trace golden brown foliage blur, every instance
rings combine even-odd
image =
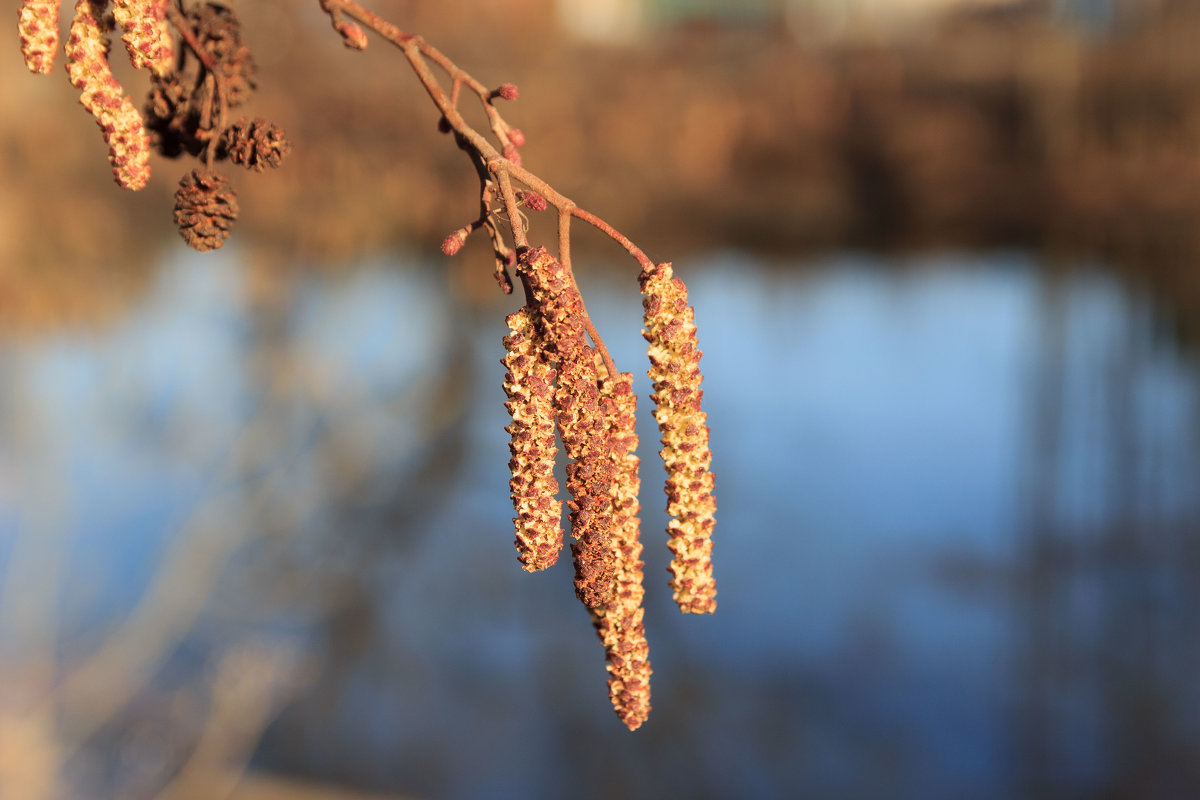
[[[1200,28],[1200,9],[1189,3],[1159,3],[1105,36],[1087,35],[1058,22],[1043,2],[948,16],[917,36],[881,44],[847,43],[803,48],[782,21],[736,30],[696,25],[663,30],[643,47],[586,47],[556,32],[552,3],[542,0],[472,7],[472,25],[460,24],[463,3],[377,2],[378,10],[437,42],[469,71],[521,85],[521,99],[509,115],[528,134],[525,161],[571,196],[582,199],[648,250],[674,254],[728,246],[764,251],[846,247],[1020,246],[1096,250],[1134,261],[1144,248],[1191,250],[1200,176],[1194,145],[1200,124],[1200,55],[1190,43]],[[399,245],[434,245],[475,212],[475,175],[456,149],[436,132],[436,114],[401,60],[384,45],[349,55],[316,10],[257,3],[237,5],[261,68],[259,110],[279,122],[298,145],[288,170],[239,185],[244,209],[239,235],[258,263],[277,271],[298,264],[337,264]],[[167,196],[183,168],[160,160],[146,196],[129,197],[110,186],[92,133],[62,82],[24,73],[14,51],[0,74],[4,107],[0,255],[4,326],[42,325],[101,316],[129,292],[171,239]],[[487,287],[487,271],[468,257],[455,268]],[[528,44],[498,49],[501,40]],[[140,75],[125,79],[136,93]],[[53,237],[20,234],[53,230]]]

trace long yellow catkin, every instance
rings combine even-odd
[[[602,379],[600,387],[601,404],[610,438],[614,477],[610,493],[613,503],[613,528],[610,545],[614,566],[614,593],[611,601],[591,611],[593,623],[605,648],[610,698],[616,712],[630,730],[638,728],[648,717],[650,710],[650,681],[651,669],[643,619],[643,563],[641,553],[638,493],[639,489],[636,424],[636,396],[632,390],[633,373],[622,373],[616,380]]]
[[[81,91],[80,102],[95,118],[109,147],[109,158],[116,182],[124,188],[135,190],[143,188],[149,179],[149,139],[140,115],[111,72],[107,59],[108,41],[99,21],[103,16],[107,3],[101,0],[78,0],[65,49],[69,77],[73,86]]]
[[[526,306],[505,319],[511,332],[504,339],[506,354],[502,360],[507,370],[504,381],[504,388],[509,401],[505,404],[514,422],[506,428],[510,435],[510,489],[516,515],[514,522],[518,559],[526,571],[540,571],[556,563],[564,540],[561,522],[562,502],[556,498],[559,487],[553,475],[555,459],[554,369],[541,357],[544,348],[534,322],[534,312]]]
[[[21,50],[27,69],[35,73],[49,74],[52,69],[59,38],[58,26],[60,5],[59,0],[25,0],[18,13],[18,28]]]
[[[572,460],[566,468],[574,562],[576,594],[586,607],[594,609],[610,600],[613,589],[612,556],[609,547],[612,524],[612,502],[609,495],[612,477],[608,438],[598,401],[598,379],[593,350],[587,343],[583,322],[585,318],[582,299],[559,261],[542,247],[524,250],[518,257],[517,268],[530,288],[546,338],[556,357],[557,380],[554,398],[557,426],[565,450]]]
[[[669,543],[673,556],[669,568],[674,599],[681,610],[688,613],[712,613],[716,607],[716,590],[711,561],[715,506],[707,416],[701,409],[701,382],[694,310],[687,302],[687,289],[682,280],[674,276],[669,262],[644,271],[641,276],[645,326],[643,334],[647,340],[655,413],[664,446],[660,452],[668,475],[666,483]]]
[[[168,0],[113,0],[113,16],[122,29],[122,38],[134,68],[148,68],[159,77],[164,77],[173,70],[174,48],[166,18]]]

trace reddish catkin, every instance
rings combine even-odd
[[[173,71],[174,47],[170,34],[166,16],[169,0],[113,0],[113,16],[122,29],[122,38],[133,66],[138,69],[149,68],[157,77],[164,78]]]
[[[708,428],[705,413],[701,411],[701,376],[693,308],[687,304],[687,288],[681,279],[674,277],[669,262],[644,271],[640,277],[645,315],[644,335],[649,343],[648,353],[656,416],[664,447],[660,452],[668,475],[666,483],[669,543],[673,558],[669,566],[674,600],[682,611],[690,613],[712,613],[716,606],[711,557],[715,507]]]
[[[556,453],[553,397],[554,371],[542,356],[544,348],[535,327],[533,310],[525,307],[506,318],[510,333],[503,338],[506,354],[502,361],[507,370],[504,381],[504,389],[509,400],[505,405],[514,421],[505,429],[510,435],[510,490],[516,516],[514,522],[518,560],[526,571],[539,571],[556,563],[564,540],[561,525],[562,503],[556,497],[559,487],[553,475]]]
[[[613,593],[613,558],[609,546],[613,512],[610,494],[612,475],[608,436],[599,404],[598,376],[593,351],[586,339],[582,298],[559,261],[543,248],[524,249],[517,259],[517,268],[529,287],[543,328],[542,332],[552,351],[557,371],[554,401],[558,431],[571,462],[566,468],[575,567],[576,596],[591,610],[609,601]]]
[[[18,25],[20,47],[27,69],[35,73],[49,74],[52,69],[59,38],[59,0],[25,0],[19,12]]]
[[[638,728],[648,717],[650,710],[650,681],[651,669],[643,619],[643,568],[638,496],[639,488],[636,424],[636,396],[633,391],[633,373],[621,373],[616,381],[603,379],[600,386],[601,404],[610,440],[610,458],[615,472],[610,493],[613,506],[613,529],[609,544],[614,563],[614,593],[610,602],[592,611],[592,621],[605,648],[611,701],[617,714],[630,730]]]
[[[108,41],[99,21],[103,16],[106,4],[103,0],[78,0],[65,49],[69,77],[73,86],[81,91],[80,102],[95,118],[109,147],[109,158],[116,182],[124,188],[135,190],[143,188],[150,177],[149,156],[149,139],[140,115],[111,72],[107,59]]]

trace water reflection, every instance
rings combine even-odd
[[[1198,694],[1189,683],[1200,661],[1197,601],[1200,439],[1196,364],[1164,337],[1150,304],[1099,271],[1051,273],[1020,253],[891,264],[851,256],[788,272],[729,255],[686,267],[700,327],[718,482],[718,614],[708,620],[679,617],[666,587],[662,503],[652,448],[643,457],[648,622],[656,708],[643,730],[628,735],[608,708],[601,649],[573,595],[568,564],[533,577],[519,571],[511,544],[499,351],[503,311],[473,319],[451,303],[435,271],[369,265],[341,281],[311,280],[266,304],[251,304],[233,261],[187,259],[168,266],[142,309],[107,335],[8,345],[0,352],[3,599],[0,671],[20,677],[4,707],[51,707],[64,732],[50,748],[63,775],[131,794],[175,773],[223,697],[270,696],[254,766],[432,797],[1186,797],[1200,790]],[[640,307],[631,282],[589,281],[589,307],[619,364],[641,371]],[[234,653],[259,671],[240,696],[212,678]],[[657,438],[644,408],[642,442]]]

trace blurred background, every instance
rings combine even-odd
[[[1186,0],[373,0],[370,7],[430,40],[483,81],[521,86],[504,115],[527,134],[524,163],[687,279],[699,327],[717,485],[719,611],[709,619],[679,616],[666,586],[665,507],[650,402],[642,400],[643,528],[654,713],[631,735],[608,705],[602,649],[573,593],[569,562],[532,577],[519,569],[512,544],[500,340],[516,300],[496,290],[488,245],[474,238],[454,260],[437,251],[445,235],[477,214],[477,180],[400,55],[377,39],[364,54],[346,52],[315,3],[234,3],[260,67],[258,95],[245,110],[281,123],[297,146],[280,171],[235,176],[243,212],[229,245],[209,255],[189,252],[172,228],[170,195],[190,163],[156,160],[151,185],[135,196],[113,185],[100,138],[59,68],[49,77],[25,73],[12,30],[0,80],[0,798],[364,799],[369,798],[1193,798],[1200,794],[1200,226],[1200,4]],[[636,265],[610,242],[579,227],[574,246],[587,305],[620,367],[646,381]],[[131,94],[147,86],[114,58]],[[552,225],[534,220],[534,241],[551,241]]]

